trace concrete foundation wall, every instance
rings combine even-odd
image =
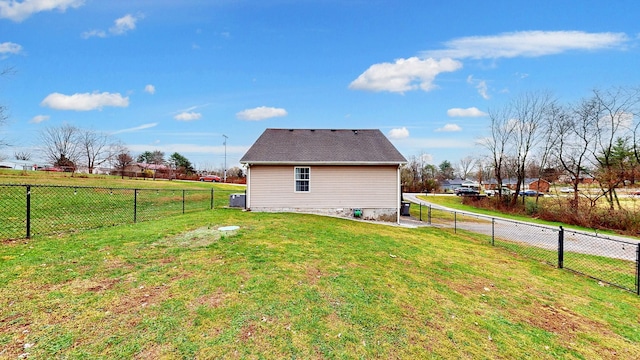
[[[325,208],[321,209],[297,208],[253,208],[252,206],[251,211],[264,212],[285,212],[300,213],[315,214],[333,216],[344,218],[354,218],[354,211],[356,208],[345,208],[329,209]],[[362,210],[362,215],[360,218],[364,220],[370,220],[392,222],[397,222],[397,209],[393,208],[358,208]]]

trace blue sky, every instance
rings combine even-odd
[[[550,91],[564,104],[588,95],[592,89],[613,86],[640,86],[640,1],[514,1],[259,0],[140,0],[118,1],[96,0],[0,0],[0,68],[13,67],[14,74],[0,78],[0,102],[8,108],[9,121],[0,131],[15,147],[1,150],[10,155],[15,151],[30,150],[37,158],[37,136],[42,129],[67,124],[111,134],[126,144],[134,155],[146,150],[182,153],[200,168],[223,167],[225,150],[223,134],[227,136],[227,163],[233,167],[265,128],[379,128],[406,157],[423,154],[436,165],[446,159],[454,163],[464,156],[479,156],[485,151],[474,143],[488,132],[487,110],[500,107],[518,94],[529,91]]]

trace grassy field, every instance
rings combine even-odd
[[[503,249],[490,247],[481,237],[434,228],[411,229],[300,214],[264,214],[222,209],[172,217],[164,220],[97,229],[69,235],[5,242],[0,246],[0,357],[15,358],[24,353],[33,358],[518,358],[545,359],[639,358],[640,354],[640,297],[515,255]],[[236,233],[222,233],[216,229],[229,225],[241,226]]]
[[[84,175],[61,173],[9,171],[0,171],[0,195],[2,199],[0,210],[0,220],[5,226],[0,228],[0,238],[15,238],[26,237],[26,229],[27,187],[6,185],[7,184],[24,184],[35,185],[30,188],[30,235],[35,236],[69,232],[83,229],[144,221],[181,213],[228,206],[230,194],[244,192],[244,187],[235,185],[205,183],[190,181],[139,180],[100,175]]]
[[[51,185],[72,186],[107,187],[137,189],[145,188],[176,189],[209,189],[213,187],[217,189],[232,190],[244,189],[244,186],[229,184],[213,184],[209,182],[205,182],[174,180],[170,181],[139,178],[133,178],[105,175],[74,174],[62,172],[26,171],[0,169],[0,184],[30,184]]]

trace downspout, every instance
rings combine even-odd
[[[402,198],[402,194],[400,172],[400,163],[397,168],[397,179],[396,188],[398,193],[397,194],[397,203],[396,201],[397,207],[397,224],[400,224],[400,212],[402,204],[401,205]]]
[[[245,210],[249,210],[251,209],[251,205],[250,201],[251,197],[251,185],[250,187],[251,179],[250,173],[251,171],[251,167],[249,163],[247,163],[246,185],[245,209]]]

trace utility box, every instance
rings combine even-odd
[[[245,208],[246,204],[246,195],[243,193],[238,193],[234,194],[230,195],[229,203],[229,207],[240,208]]]

